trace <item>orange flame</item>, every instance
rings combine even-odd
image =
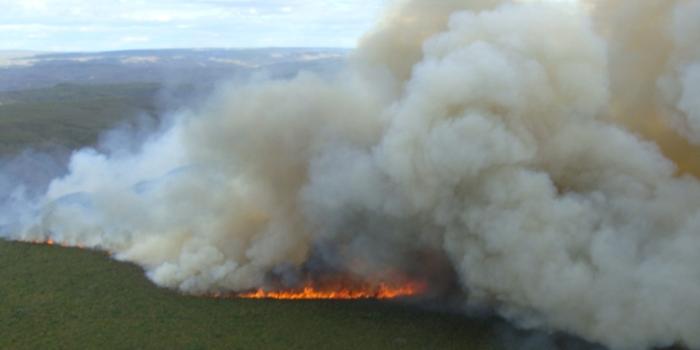
[[[415,296],[420,294],[426,289],[422,286],[415,283],[411,283],[396,287],[385,284],[381,284],[373,288],[361,288],[319,289],[309,286],[299,289],[276,291],[268,291],[261,289],[251,292],[236,295],[241,298],[254,299],[304,300],[343,300],[366,299],[379,299],[384,300]]]
[[[410,282],[398,286],[382,283],[376,285],[351,283],[349,288],[342,283],[319,287],[308,285],[298,289],[278,290],[268,291],[262,288],[256,290],[251,292],[236,294],[235,297],[247,299],[267,299],[290,300],[348,300],[371,299],[384,300],[417,296],[424,293],[426,289],[425,284],[414,282]],[[85,249],[85,246],[80,244],[68,244],[48,238],[45,240],[37,240],[25,241],[28,243],[40,245],[57,246],[68,248],[72,248]],[[210,295],[215,298],[226,297],[218,293]]]
[[[60,242],[58,242],[50,238],[49,238],[45,240],[26,240],[22,242],[38,245],[59,246],[65,248],[71,248],[86,249],[85,245],[79,244],[71,244]]]

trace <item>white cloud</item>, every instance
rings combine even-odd
[[[136,43],[149,42],[150,38],[146,36],[126,36],[128,37],[124,37],[120,38],[120,41],[124,43]]]
[[[51,47],[84,51],[153,47],[247,47],[272,46],[353,46],[356,40],[372,23],[385,0],[331,1],[311,0],[77,0],[0,0],[0,32],[0,50],[17,49],[45,50]],[[147,41],[130,41],[121,39],[131,37],[149,37]]]

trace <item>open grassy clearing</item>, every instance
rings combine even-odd
[[[101,252],[0,241],[0,349],[314,349],[496,349],[489,339],[495,339],[493,327],[461,316],[426,311],[400,304],[369,301],[287,301],[220,299],[186,296],[156,287],[145,278],[141,269],[133,265],[113,261]]]

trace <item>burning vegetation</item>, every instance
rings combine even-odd
[[[267,299],[290,300],[343,300],[374,299],[383,300],[415,297],[421,295],[426,289],[424,285],[417,283],[409,283],[402,285],[392,285],[383,283],[375,286],[366,285],[362,286],[353,286],[349,287],[345,286],[319,287],[311,285],[307,285],[301,288],[282,290],[266,290],[261,288],[251,292],[238,294],[237,297],[249,299]]]
[[[50,239],[40,240],[24,240],[23,242],[31,244],[37,245],[56,246],[66,248],[74,248],[83,249],[87,248],[83,245],[81,244],[70,244],[63,242],[58,242],[53,239],[49,238]]]
[[[327,278],[320,278],[321,283],[311,280],[299,287],[289,288],[260,288],[246,292],[233,294],[234,298],[251,299],[301,300],[357,300],[366,299],[385,300],[411,298],[419,297],[427,293],[428,287],[427,282],[408,281],[388,283],[366,283],[350,280],[334,280],[329,282]],[[49,238],[44,240],[27,240],[26,243],[38,245],[55,246],[59,247],[85,249],[85,245],[60,243]],[[216,298],[222,298],[222,294],[216,293],[211,295]]]

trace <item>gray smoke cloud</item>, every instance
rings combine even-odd
[[[85,149],[72,154],[66,174],[51,180],[44,193],[26,201],[20,216],[15,201],[5,200],[0,218],[1,236],[13,240],[47,240],[108,250],[115,258],[140,264],[154,283],[191,294],[243,291],[268,285],[271,277],[288,278],[316,269],[341,272],[372,283],[407,277],[428,281],[434,292],[455,285],[463,308],[488,306],[525,327],[566,331],[617,349],[639,349],[678,344],[700,349],[700,183],[679,157],[697,149],[664,147],[670,142],[697,141],[700,134],[699,1],[594,1],[587,7],[566,3],[452,0],[440,2],[413,0],[396,3],[361,43],[351,68],[335,77],[326,79],[307,72],[286,81],[268,81],[221,88],[203,107],[172,116],[173,122],[135,147],[107,152]],[[663,133],[647,132],[651,118],[672,126]],[[640,34],[623,23],[645,19],[650,25]],[[4,185],[4,194],[15,187]]]

